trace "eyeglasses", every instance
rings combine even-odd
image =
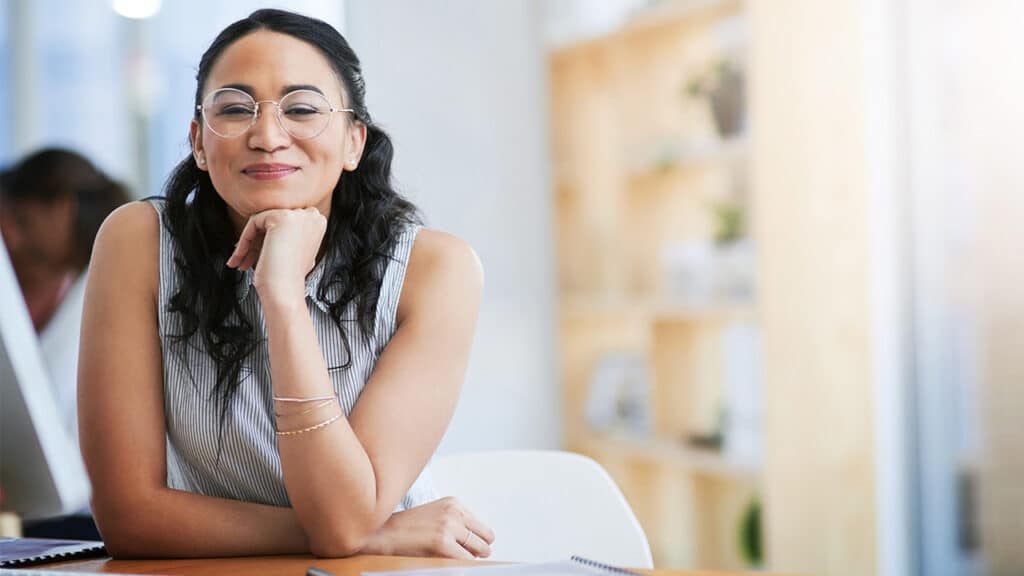
[[[354,109],[337,109],[332,107],[325,96],[315,91],[302,89],[289,92],[278,101],[268,100],[257,101],[249,94],[241,90],[233,88],[223,88],[211,92],[196,109],[201,112],[204,123],[213,132],[222,138],[234,138],[246,133],[256,122],[260,114],[260,104],[270,104],[276,105],[276,117],[279,124],[288,134],[297,139],[307,139],[316,137],[327,129],[334,112],[354,112]]]

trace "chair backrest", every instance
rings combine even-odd
[[[533,562],[564,560],[576,555],[619,566],[649,568],[653,566],[649,545],[643,530],[615,482],[598,463],[582,455],[560,451],[507,450],[458,454],[436,458],[431,467],[437,491],[443,496],[455,496],[496,532],[491,560]]]

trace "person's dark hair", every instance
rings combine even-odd
[[[87,266],[90,259],[93,245],[100,226],[107,215],[120,205],[129,201],[130,196],[126,188],[106,175],[84,156],[73,151],[60,148],[44,148],[24,158],[14,166],[0,175],[0,199],[12,208],[29,203],[49,204],[70,199],[74,204],[74,240],[72,265],[81,271]]]
[[[261,30],[286,34],[316,47],[328,61],[348,96],[346,106],[353,109],[355,121],[367,126],[366,144],[357,170],[344,173],[333,191],[323,254],[325,271],[317,296],[328,304],[329,314],[341,330],[346,360],[342,368],[350,366],[351,344],[346,325],[357,324],[366,337],[373,333],[379,292],[386,264],[402,228],[421,221],[416,207],[394,190],[391,180],[392,144],[386,133],[373,124],[365,103],[365,86],[359,60],[345,39],[331,26],[322,21],[286,11],[263,8],[223,29],[203,55],[198,68],[194,108],[201,104],[209,72],[226,48],[246,35]],[[243,361],[263,338],[243,314],[235,293],[243,274],[224,265],[237,240],[228,215],[228,208],[214,188],[207,172],[199,169],[191,155],[178,164],[168,179],[164,192],[167,199],[164,224],[181,245],[176,264],[182,279],[179,290],[169,300],[169,311],[182,317],[182,330],[172,341],[185,346],[196,335],[202,338],[217,367],[217,382],[211,394],[219,404],[222,426],[231,400],[239,385]],[[345,312],[354,305],[355,315]],[[202,121],[197,110],[195,120]]]

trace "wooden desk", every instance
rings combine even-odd
[[[317,559],[310,556],[271,556],[262,557],[207,559],[127,560],[100,559],[80,560],[44,565],[40,569],[55,571],[102,573],[154,574],[190,576],[272,576],[304,576],[308,567],[313,566],[326,570],[338,576],[358,576],[365,571],[383,571],[473,564],[473,561],[463,561],[439,559],[377,556],[360,556],[343,559]],[[641,572],[658,576],[711,576],[711,573],[674,570],[651,570]],[[715,576],[729,576],[730,573],[715,572]],[[759,576],[768,576],[760,572]]]

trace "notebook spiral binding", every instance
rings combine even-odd
[[[642,576],[640,573],[630,570],[607,564],[579,556],[574,555],[570,558],[574,562],[582,565],[601,570],[608,573],[632,576]]]
[[[106,555],[107,551],[101,541],[84,541],[20,538],[0,538],[0,573],[9,568],[19,568],[52,562]]]

